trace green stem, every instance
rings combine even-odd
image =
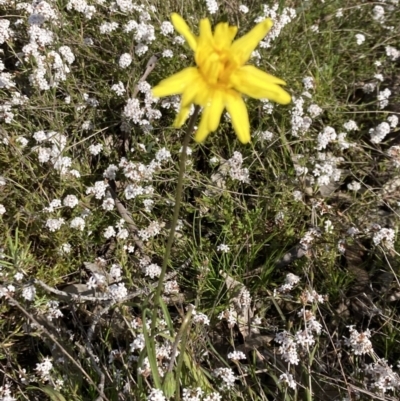
[[[188,126],[183,140],[182,151],[180,156],[179,171],[178,179],[175,197],[175,202],[173,218],[171,224],[169,236],[164,256],[162,268],[154,298],[154,309],[151,326],[151,337],[154,338],[157,316],[157,309],[159,305],[159,302],[163,288],[165,275],[173,243],[180,210],[183,186],[183,181],[187,157],[187,148],[196,122],[200,107],[196,105],[194,112],[190,118]]]

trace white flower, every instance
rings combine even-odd
[[[279,383],[286,383],[290,388],[295,389],[297,385],[292,375],[293,374],[286,373],[279,375]]]
[[[75,218],[71,220],[70,225],[71,228],[73,228],[77,229],[81,231],[83,231],[85,227],[85,220],[81,217],[75,217]]]
[[[377,95],[378,105],[380,109],[382,109],[386,107],[389,103],[388,98],[390,97],[391,93],[392,92],[388,89],[386,89],[384,90],[379,92],[378,97]]]
[[[162,56],[165,58],[172,58],[173,56],[173,51],[169,49],[167,49],[162,52]]]
[[[101,34],[111,33],[112,32],[118,28],[118,23],[114,22],[104,22],[100,25],[99,29]]]
[[[6,209],[3,204],[0,204],[0,215],[2,215],[6,213]]]
[[[218,10],[218,4],[216,0],[206,0],[206,4],[208,11],[211,15],[216,13]]]
[[[124,283],[120,283],[116,284],[112,284],[109,288],[109,291],[112,296],[116,299],[119,300],[124,298],[127,296],[128,292],[126,288]]]
[[[385,12],[383,7],[379,5],[377,5],[373,8],[372,13],[373,11],[373,19],[379,22],[384,22],[384,16]]]
[[[63,218],[60,218],[56,219],[48,219],[46,222],[46,227],[52,232],[54,232],[60,229],[61,227],[65,222]]]
[[[129,53],[125,53],[121,55],[119,59],[119,66],[124,69],[128,67],[131,63],[132,62],[132,58],[130,54]]]
[[[228,245],[224,244],[220,244],[219,246],[218,244],[217,251],[224,253],[226,253],[230,252],[230,247]]]
[[[365,39],[365,36],[362,34],[356,34],[355,37],[356,37],[357,45],[362,45],[360,44],[364,43]]]
[[[386,136],[390,131],[390,127],[388,123],[386,122],[382,122],[375,128],[370,129],[369,132],[371,136],[371,142],[377,144],[383,141]]]
[[[353,180],[353,181],[348,184],[347,183],[347,187],[348,189],[353,191],[356,192],[361,189],[361,184],[358,182]]]
[[[15,280],[17,281],[21,281],[23,278],[23,274],[19,272],[17,272],[14,276]]]
[[[305,88],[305,90],[309,90],[314,89],[314,81],[313,77],[309,76],[304,78],[303,79],[302,81]]]
[[[323,111],[317,104],[311,104],[308,108],[307,110],[311,117],[314,118],[318,117]]]
[[[41,379],[45,381],[49,380],[50,376],[50,371],[53,367],[53,365],[50,359],[51,358],[45,357],[47,358],[44,358],[42,363],[37,363],[35,369],[37,373],[41,378]]]
[[[64,254],[69,254],[71,252],[72,248],[72,247],[69,243],[65,243],[61,245],[60,252]]]
[[[388,123],[389,123],[391,128],[396,128],[398,124],[399,120],[399,118],[395,115],[390,115],[387,119]]]
[[[161,267],[156,264],[150,264],[143,268],[145,275],[146,276],[147,276],[153,279],[160,276],[161,272]]]
[[[348,326],[350,333],[350,338],[345,338],[345,344],[351,348],[355,355],[362,355],[373,351],[372,343],[369,339],[371,334],[368,328],[365,332],[360,333],[354,329],[354,326]]]
[[[174,32],[174,28],[170,21],[163,21],[161,25],[161,31],[162,35],[166,36]]]
[[[239,7],[239,11],[243,13],[243,14],[247,14],[249,12],[249,8],[248,7],[244,5],[240,5]]]
[[[93,154],[91,155],[96,156],[101,153],[102,149],[103,149],[103,145],[100,143],[96,143],[98,144],[94,144],[90,145],[88,149],[90,154]]]
[[[162,391],[155,388],[152,388],[147,398],[147,401],[166,401],[168,400],[164,397],[164,393]]]
[[[74,208],[79,202],[78,198],[74,195],[67,195],[63,200],[63,205],[67,207]]]
[[[117,95],[118,96],[122,96],[126,91],[124,85],[120,80],[118,83],[119,84],[115,84],[111,86],[111,90],[115,92]]]
[[[25,300],[29,301],[33,301],[35,297],[36,291],[35,287],[33,285],[29,285],[29,286],[24,287],[22,292],[22,296]]]
[[[246,355],[241,351],[234,351],[229,353],[228,352],[227,358],[234,361],[238,361],[241,360],[246,359]]]
[[[107,239],[108,239],[112,237],[115,237],[116,233],[116,232],[113,226],[110,226],[104,231],[103,236]]]
[[[232,369],[228,368],[218,368],[213,371],[214,376],[223,380],[222,388],[230,389],[234,387],[234,385],[236,378]]]
[[[386,54],[389,58],[392,61],[396,61],[400,56],[400,51],[395,48],[391,46],[386,46],[385,48]]]
[[[376,74],[375,73],[374,78],[382,82],[384,81],[384,79],[383,75],[379,73],[380,74]]]
[[[388,248],[392,248],[394,247],[394,243],[395,233],[393,229],[385,228],[381,228],[380,230],[373,235],[373,241],[375,245],[379,245],[380,244],[384,245]]]
[[[147,398],[147,401],[167,401],[162,391],[163,390],[155,389],[151,389],[150,393]]]
[[[359,128],[354,120],[350,120],[343,124],[343,127],[348,131],[360,130],[359,129]]]

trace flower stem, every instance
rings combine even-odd
[[[183,140],[182,151],[180,157],[178,181],[176,190],[175,199],[174,211],[168,240],[164,256],[162,268],[154,298],[154,312],[152,317],[151,330],[151,335],[154,339],[154,335],[157,317],[157,308],[159,307],[161,294],[163,288],[165,275],[171,251],[173,243],[180,210],[183,186],[183,181],[185,170],[187,155],[187,149],[200,108],[199,106],[196,106],[194,112],[190,118],[186,132]]]

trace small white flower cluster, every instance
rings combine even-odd
[[[254,22],[260,22],[266,18],[271,18],[273,21],[273,26],[268,34],[260,43],[260,48],[268,48],[272,46],[272,42],[279,36],[283,28],[293,20],[296,18],[296,12],[294,8],[287,7],[283,8],[280,14],[278,14],[279,4],[275,2],[271,7],[265,4],[263,6],[263,15],[257,18]]]
[[[312,119],[309,117],[304,115],[304,97],[291,97],[294,105],[290,112],[291,116],[291,124],[292,128],[290,133],[295,137],[303,136],[309,129],[312,123]],[[306,84],[309,85],[308,81],[306,81]],[[306,77],[311,79],[311,77]]]
[[[305,234],[300,241],[300,243],[302,247],[304,250],[308,250],[310,249],[313,242],[314,242],[315,238],[319,238],[321,236],[321,232],[318,229],[314,228],[310,228]]]
[[[5,401],[17,401],[17,399],[11,396],[11,388],[10,384],[6,383],[2,386],[0,386],[0,400]]]
[[[380,23],[383,23],[385,20],[385,11],[383,7],[379,5],[377,5],[373,8],[372,13],[372,18],[376,21]]]
[[[377,389],[383,393],[385,393],[389,390],[393,391],[400,388],[400,378],[398,374],[393,371],[392,366],[388,365],[387,361],[383,359],[379,359],[379,360],[373,363],[366,365],[365,369],[365,373],[371,377],[372,383],[372,388]]]
[[[288,273],[285,278],[284,284],[274,290],[274,296],[278,293],[286,293],[291,291],[295,285],[299,283],[301,278],[291,273]]]
[[[118,63],[120,67],[120,68],[124,69],[130,66],[130,65],[132,61],[132,57],[129,53],[125,53],[120,56]]]
[[[228,352],[227,358],[231,360],[236,362],[237,361],[246,359],[246,355],[241,351],[234,351],[229,353]]]
[[[290,333],[286,331],[276,333],[275,341],[282,346],[279,347],[279,351],[285,361],[291,364],[298,365],[299,360],[296,341]]]
[[[364,43],[365,41],[365,36],[362,34],[356,34],[355,36],[357,44],[358,45],[360,45]]]
[[[217,251],[220,252],[225,253],[229,253],[230,251],[230,247],[228,245],[224,244],[221,244],[217,246]]]
[[[371,137],[371,142],[376,144],[381,143],[384,139],[390,132],[391,130],[390,125],[386,122],[381,122],[377,127],[369,129],[369,133]]]
[[[138,235],[142,241],[147,241],[151,238],[155,237],[156,236],[160,233],[163,226],[163,224],[161,224],[156,221],[152,221],[147,228],[139,230]]]
[[[61,175],[65,175],[70,174],[79,176],[79,173],[70,169],[72,162],[71,158],[66,156],[62,156],[67,144],[67,137],[54,131],[45,132],[43,131],[38,131],[33,134],[33,137],[39,145],[33,148],[37,152],[39,163],[45,163],[50,162],[56,170],[60,172]]]
[[[296,389],[297,385],[295,380],[294,379],[292,374],[286,373],[284,373],[279,376],[278,384],[279,383],[286,383],[289,388]]]
[[[203,394],[204,394],[202,389],[199,387],[195,389],[187,388],[183,388],[182,393],[182,401],[201,401]]]
[[[46,305],[46,316],[47,320],[51,321],[54,319],[56,319],[63,316],[63,315],[59,308],[59,302],[57,301],[48,301]]]
[[[336,182],[340,180],[341,174],[341,170],[337,166],[340,162],[344,161],[342,157],[336,157],[329,153],[320,153],[320,151],[317,155],[314,166],[313,175],[317,178],[317,182],[319,186],[327,185],[331,182]]]
[[[395,232],[393,229],[387,228],[380,228],[379,231],[375,232],[373,236],[373,242],[376,246],[380,245],[384,246],[389,249],[393,249],[394,247]]]
[[[149,277],[152,279],[157,278],[160,276],[161,272],[161,267],[158,265],[154,263],[150,263],[152,264],[148,264],[142,267],[143,273],[144,271],[145,276]]]
[[[323,129],[323,131],[318,134],[317,140],[318,144],[316,148],[318,150],[322,150],[326,148],[329,143],[335,141],[337,137],[337,135],[335,129],[329,126],[328,126]]]
[[[142,109],[141,105],[140,100],[136,98],[130,98],[127,102],[122,113],[123,119],[130,123],[137,124],[146,127],[150,126],[151,121],[157,119],[161,119],[161,112],[157,110],[152,107],[153,104],[157,103],[158,100],[152,96],[151,89],[150,85],[145,81],[143,81],[138,84],[139,92],[145,95],[144,102],[144,106]]]
[[[156,39],[154,26],[149,23],[151,20],[150,13],[146,9],[144,5],[133,4],[133,8],[139,13],[139,22],[132,20],[128,21],[124,26],[123,29],[125,33],[129,33],[134,31],[134,39],[137,44],[135,47],[135,54],[140,57],[147,53],[150,44]]]
[[[50,378],[50,372],[53,367],[53,365],[50,359],[51,358],[46,357],[43,361],[44,362],[36,364],[36,368],[35,369],[37,374],[42,382],[47,382]]]
[[[167,401],[162,390],[158,389],[152,388],[147,398],[147,401]]]
[[[236,151],[235,151],[232,157],[226,161],[229,168],[228,171],[229,176],[234,180],[237,180],[244,183],[248,183],[250,182],[249,177],[249,170],[246,168],[242,168],[243,158],[242,154],[240,152]]]
[[[96,8],[92,5],[88,5],[88,3],[84,0],[69,0],[66,7],[67,10],[73,10],[78,12],[84,15],[86,19],[91,19],[92,17],[96,12]]]
[[[218,4],[216,0],[206,0],[206,3],[207,9],[210,15],[216,14],[219,8]]]
[[[35,297],[36,293],[36,288],[32,285],[28,285],[23,288],[22,295],[23,298],[28,301],[33,301]]]
[[[111,87],[111,90],[116,93],[117,96],[123,96],[123,95],[126,91],[125,87],[124,86],[123,82],[119,81],[117,84],[113,84]]]
[[[391,46],[386,46],[385,48],[386,54],[389,58],[392,61],[396,61],[400,56],[400,50],[398,50],[395,48]]]
[[[373,349],[371,341],[369,340],[371,333],[368,328],[365,332],[360,333],[354,329],[354,326],[348,326],[350,333],[350,337],[348,338],[344,337],[345,345],[351,347],[355,355],[362,355],[368,353],[372,353]]]
[[[228,368],[218,368],[213,370],[213,375],[216,377],[222,380],[221,387],[223,389],[228,389],[228,390],[233,388],[235,383],[236,377],[232,369]]]
[[[396,145],[391,147],[387,150],[388,157],[389,156],[391,159],[392,165],[396,168],[400,168],[400,146]]]
[[[221,320],[225,319],[227,321],[228,325],[229,328],[233,328],[236,324],[237,323],[238,315],[232,305],[228,311],[228,309],[222,312],[218,315],[218,319]]]
[[[193,311],[193,320],[192,318],[193,323],[197,324],[201,324],[205,326],[209,326],[210,322],[210,321],[207,315]]]
[[[377,98],[378,102],[378,105],[380,109],[384,109],[389,104],[389,100],[388,100],[391,94],[391,91],[387,88],[382,91],[379,92]]]
[[[117,284],[112,284],[108,287],[108,291],[113,298],[117,300],[120,300],[124,298],[128,295],[128,291],[124,283],[119,283]]]

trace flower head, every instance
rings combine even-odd
[[[171,20],[176,30],[183,36],[194,53],[196,67],[189,67],[161,81],[153,90],[153,96],[160,97],[182,94],[180,111],[175,119],[174,126],[178,128],[182,126],[188,117],[191,105],[195,104],[201,106],[203,110],[201,121],[195,136],[196,141],[201,142],[218,127],[222,113],[226,107],[231,118],[233,127],[240,141],[247,144],[250,140],[250,125],[246,106],[241,94],[257,99],[269,99],[281,104],[288,104],[291,100],[291,96],[279,85],[285,85],[284,81],[258,69],[251,65],[245,65],[260,41],[267,35],[273,24],[271,19],[266,19],[259,23],[247,34],[234,41],[238,27],[230,26],[226,23],[218,23],[213,34],[209,18],[200,20],[199,36],[194,35],[185,21],[178,14],[172,13]]]

